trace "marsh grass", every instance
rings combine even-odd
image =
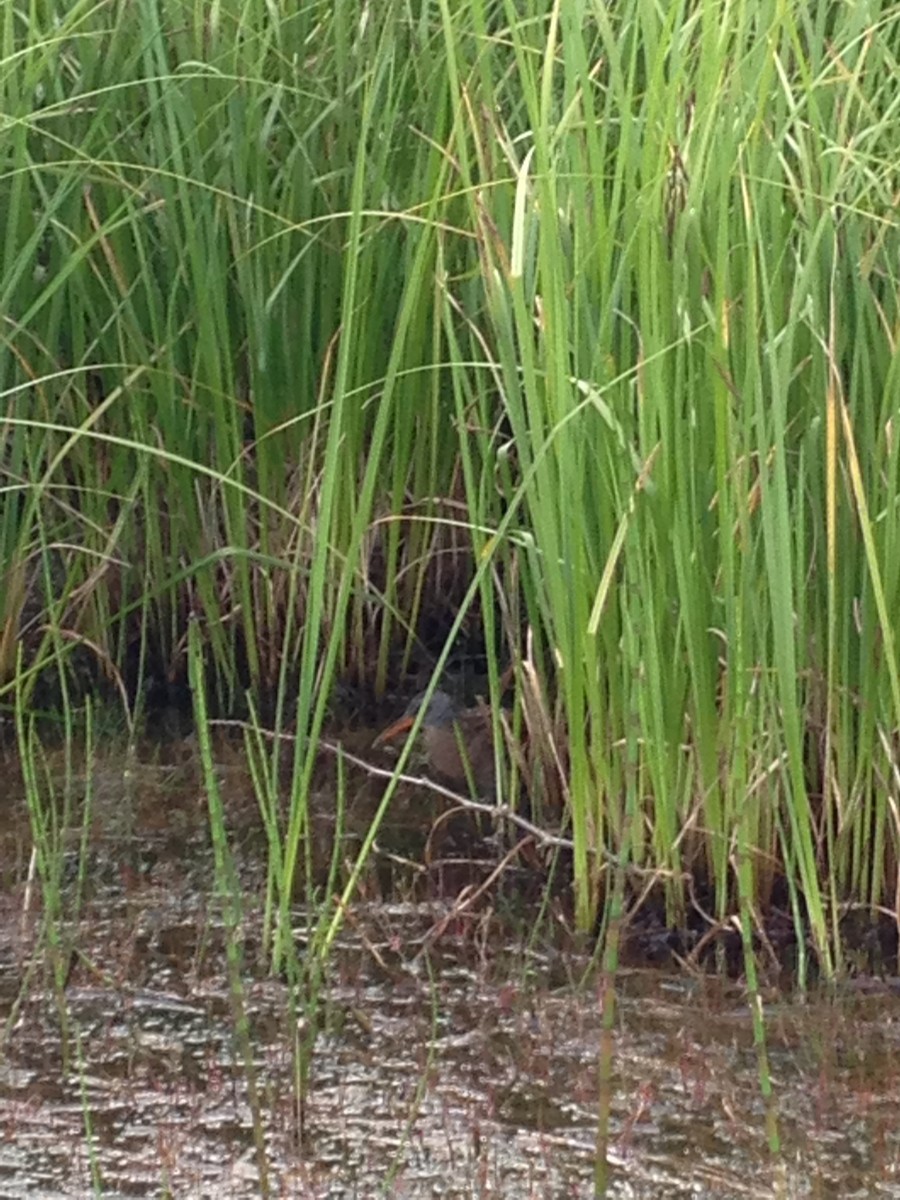
[[[190,681],[196,707],[196,722],[204,787],[209,809],[209,820],[214,856],[214,892],[221,907],[224,927],[228,985],[236,1041],[246,1084],[248,1106],[251,1114],[259,1193],[265,1200],[269,1195],[269,1170],[251,1030],[247,1010],[244,983],[244,929],[241,888],[229,842],[224,807],[213,758],[205,691],[203,654],[196,626],[191,625],[188,648]]]
[[[72,962],[77,953],[77,925],[82,909],[93,807],[92,764],[95,747],[91,700],[85,706],[83,736],[76,741],[68,690],[63,676],[61,691],[63,701],[64,747],[61,772],[51,767],[39,734],[35,717],[27,713],[19,691],[15,711],[17,746],[30,829],[32,850],[22,916],[23,929],[28,920],[40,923],[34,943],[44,949],[45,985],[52,991],[58,1015],[63,1072],[72,1069],[70,1028],[65,991]],[[76,769],[75,744],[83,746],[85,770],[81,777]]]
[[[562,785],[573,842],[577,921],[588,928],[613,894],[599,847],[659,876],[655,891],[674,923],[688,912],[687,873],[709,886],[711,929],[739,917],[754,930],[779,878],[826,974],[840,966],[840,903],[897,911],[898,544],[896,110],[898,11],[890,5],[733,4],[712,0],[667,5],[468,2],[303,5],[276,22],[262,2],[199,6],[147,0],[132,6],[72,5],[48,24],[39,5],[24,19],[9,5],[0,24],[2,413],[0,700],[27,708],[60,661],[109,681],[133,721],[151,679],[186,676],[189,615],[193,615],[216,710],[242,707],[244,692],[271,697],[275,731],[296,733],[289,814],[277,822],[270,803],[282,742],[259,777],[277,885],[269,897],[275,961],[287,954],[288,905],[309,850],[307,799],[334,681],[343,676],[381,691],[416,653],[416,632],[431,622],[441,633],[440,670],[464,630],[483,625],[492,701],[510,658],[540,682],[541,729],[566,736]]]

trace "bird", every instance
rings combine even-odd
[[[426,708],[422,724],[425,752],[429,767],[447,785],[470,794],[493,797],[496,789],[496,772],[493,730],[490,712],[485,706],[461,710],[447,692],[435,689]],[[379,734],[375,741],[376,746],[389,741],[411,729],[426,697],[424,691],[412,699],[403,715]]]

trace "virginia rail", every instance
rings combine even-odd
[[[445,783],[467,793],[473,790],[480,796],[494,796],[496,782],[493,732],[490,714],[486,707],[460,710],[448,694],[437,689],[432,695],[424,715],[422,726],[426,756],[430,767]],[[426,696],[423,692],[412,700],[402,717],[386,728],[375,740],[376,746],[410,730]]]

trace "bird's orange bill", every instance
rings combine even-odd
[[[412,728],[415,718],[405,715],[389,726],[379,734],[373,742],[373,746],[377,746],[394,738],[400,734],[407,732]]]

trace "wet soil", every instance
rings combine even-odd
[[[222,746],[219,770],[243,901],[237,944],[253,1062],[246,1062],[226,962],[227,931],[216,890],[205,800],[191,746],[172,742],[126,765],[112,758],[95,768],[93,814],[84,862],[76,828],[69,834],[61,916],[48,939],[39,886],[29,882],[30,835],[26,812],[11,788],[0,838],[0,1014],[4,1027],[0,1066],[0,1197],[254,1197],[260,1195],[260,1151],[253,1138],[255,1113],[272,1196],[371,1200],[375,1197],[587,1197],[593,1192],[605,980],[571,934],[562,891],[538,923],[521,898],[529,866],[515,863],[501,884],[478,891],[498,857],[492,831],[433,830],[441,803],[414,788],[402,793],[321,980],[271,977],[259,939],[265,895],[265,844],[245,765],[236,750]],[[609,1194],[622,1197],[900,1197],[900,1007],[890,981],[860,977],[851,988],[797,997],[772,986],[762,996],[781,1153],[770,1152],[750,1009],[741,978],[637,967],[636,944],[616,980]],[[382,792],[380,781],[360,777],[347,789],[346,855]],[[326,872],[334,830],[333,775],[323,768],[315,875]],[[294,916],[299,961],[303,963],[319,913],[299,894]]]

